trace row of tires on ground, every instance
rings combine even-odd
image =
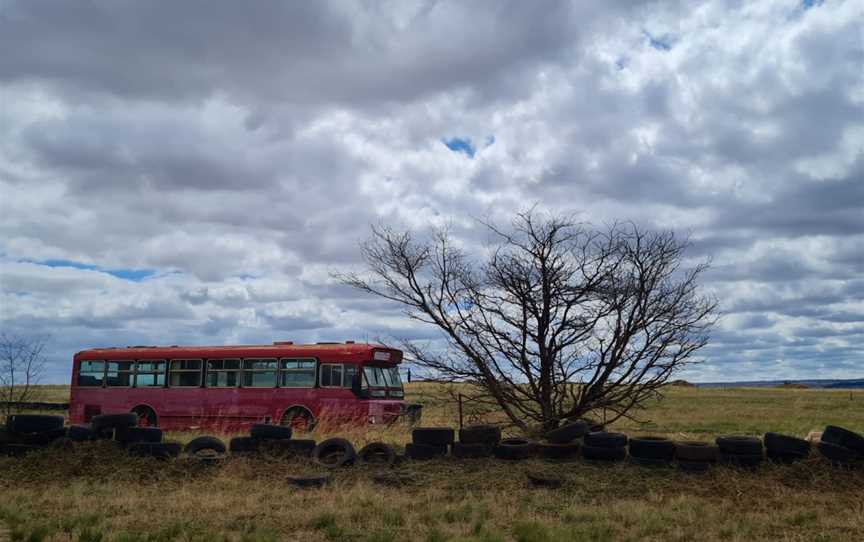
[[[591,430],[600,428],[579,419],[547,433],[542,441],[537,442],[524,439],[501,439],[499,428],[484,425],[467,427],[459,430],[459,441],[455,441],[455,430],[443,428],[421,428],[413,430],[413,443],[406,445],[406,456],[412,459],[425,459],[447,455],[449,448],[453,456],[461,458],[493,456],[505,460],[521,460],[537,457],[552,461],[561,461],[579,458],[594,462],[614,462],[629,459],[633,463],[645,466],[665,466],[675,464],[686,471],[705,471],[713,464],[721,462],[743,467],[756,467],[766,459],[776,462],[789,463],[807,458],[811,453],[811,442],[796,437],[767,432],[763,439],[746,436],[721,436],[713,443],[692,441],[676,442],[666,438],[653,436],[630,438],[622,433]],[[864,436],[840,427],[827,425],[817,445],[820,454],[837,466],[855,467],[864,465]]]
[[[719,461],[743,467],[756,467],[766,459],[787,463],[807,458],[811,453],[811,443],[803,439],[775,433],[766,433],[763,439],[744,436],[719,436],[714,443],[686,441],[677,442],[661,437],[645,437],[629,438],[621,433],[602,431],[600,426],[579,419],[549,432],[539,442],[514,438],[503,439],[499,428],[492,425],[467,426],[457,431],[451,428],[415,428],[412,433],[412,442],[406,445],[404,459],[425,460],[451,455],[461,459],[492,457],[514,461],[538,457],[552,461],[564,461],[578,458],[598,462],[630,461],[643,466],[662,466],[674,464],[687,471],[703,471]],[[161,429],[153,427],[138,427],[136,414],[109,414],[94,417],[89,425],[64,426],[64,417],[44,415],[13,415],[8,418],[5,430],[0,429],[0,455],[19,456],[37,448],[69,446],[73,443],[103,439],[115,441],[133,455],[167,459],[184,453],[205,461],[218,461],[230,453],[236,455],[263,453],[271,455],[308,457],[323,467],[336,468],[349,465],[357,461],[391,466],[403,458],[389,445],[378,442],[367,445],[358,452],[348,440],[333,437],[319,443],[310,439],[294,439],[290,427],[265,424],[252,425],[249,436],[233,437],[226,446],[222,440],[211,436],[197,437],[184,446],[175,442],[164,442]],[[864,465],[864,436],[840,427],[826,426],[816,447],[823,456],[837,466],[854,467]]]

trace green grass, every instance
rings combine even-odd
[[[72,540],[107,541],[218,540],[245,541],[307,540],[312,541],[546,541],[689,540],[726,541],[763,540],[864,540],[864,472],[835,469],[818,457],[793,465],[769,465],[754,472],[721,467],[702,475],[689,475],[673,469],[643,469],[628,465],[600,467],[582,463],[546,464],[536,460],[516,465],[492,460],[416,462],[399,467],[414,473],[418,484],[400,488],[383,488],[370,482],[371,467],[356,466],[336,472],[333,484],[321,490],[300,490],[287,485],[286,476],[316,470],[307,463],[267,458],[235,458],[213,468],[180,459],[168,462],[128,457],[107,442],[82,445],[69,452],[45,451],[20,459],[0,458],[0,540]],[[611,427],[631,434],[648,433],[707,439],[723,433],[758,434],[770,430],[802,435],[832,423],[864,431],[864,392],[813,390],[765,389],[675,389],[641,414],[649,423],[622,421]],[[456,407],[440,399],[429,385],[410,386],[408,393],[430,401],[423,423],[455,425]],[[409,428],[400,427],[344,432],[357,445],[379,438],[400,447],[411,437]],[[555,490],[532,488],[525,478],[525,469],[541,469],[564,477],[563,487]],[[178,433],[168,437],[186,440],[190,435]]]

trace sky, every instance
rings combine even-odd
[[[864,9],[858,1],[557,2],[487,1],[236,2],[232,1],[0,1],[0,331],[48,338],[46,382],[67,382],[73,353],[87,347],[150,344],[218,344],[371,340],[381,336],[433,341],[435,331],[408,321],[398,306],[337,285],[331,273],[357,268],[370,224],[381,222],[422,232],[447,222],[468,247],[485,237],[479,219],[506,225],[517,212],[535,204],[549,213],[568,213],[593,226],[627,219],[649,229],[672,229],[691,238],[691,259],[711,258],[703,290],[718,297],[722,316],[699,363],[680,376],[696,381],[863,377],[864,361]]]

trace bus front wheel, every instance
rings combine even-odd
[[[307,409],[300,407],[292,407],[285,411],[280,421],[280,425],[291,427],[294,432],[311,432],[314,428],[316,423],[311,413]]]
[[[131,412],[138,416],[138,426],[145,427],[156,427],[158,422],[156,414],[151,408],[144,406],[140,406],[133,408]]]

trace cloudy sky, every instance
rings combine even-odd
[[[358,264],[358,243],[378,220],[422,230],[449,220],[466,239],[479,235],[476,217],[503,222],[530,203],[598,225],[616,219],[691,234],[693,256],[713,259],[704,287],[719,297],[724,315],[700,366],[684,375],[693,380],[861,377],[864,371],[864,15],[859,1],[557,2],[488,1],[182,2],[0,0],[0,330],[49,336],[50,381],[65,381],[73,352],[87,347],[135,344],[219,344],[431,336],[430,330],[411,326],[396,307],[334,285],[329,273]]]

